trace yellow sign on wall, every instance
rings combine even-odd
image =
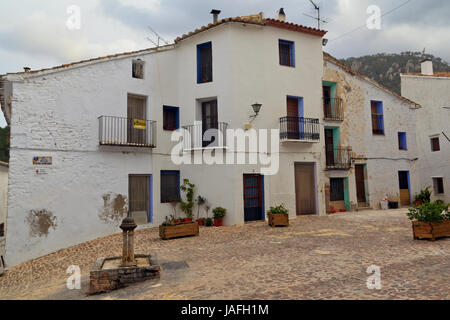
[[[145,130],[146,128],[146,121],[144,120],[134,120],[134,128],[137,129]]]

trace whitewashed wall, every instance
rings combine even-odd
[[[430,186],[433,191],[433,177],[444,177],[444,195],[437,195],[433,193],[433,200],[441,200],[450,204],[450,141],[441,133],[444,132],[450,139],[450,77],[413,76],[409,75],[401,75],[401,87],[402,95],[419,103],[422,105],[422,109],[418,112],[416,121],[417,127],[417,139],[419,156],[420,160],[418,166],[420,174],[420,180],[421,188],[425,188]],[[431,147],[430,138],[439,134],[440,144],[440,152],[432,152]]]

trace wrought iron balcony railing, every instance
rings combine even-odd
[[[304,141],[307,142],[318,142],[320,139],[320,126],[319,119],[315,119],[298,117],[293,117],[289,116],[287,117],[280,118],[280,139],[283,140]]]
[[[157,138],[156,130],[157,126],[155,121],[134,119],[111,116],[99,116],[99,141],[100,145],[119,146],[154,148],[156,147],[156,136]]]
[[[201,122],[193,125],[183,126],[183,134],[184,150],[188,150],[206,148],[224,148],[227,146],[226,141],[226,136],[228,125],[227,123],[221,122],[201,123]]]
[[[331,145],[326,145],[326,166],[328,170],[350,170],[352,165],[352,147],[335,147]]]
[[[324,109],[324,116],[325,120],[338,121],[343,121],[344,119],[344,115],[343,104],[342,99],[338,98],[325,98],[323,99]]]

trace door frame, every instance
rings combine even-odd
[[[297,205],[297,200],[296,179],[296,165],[298,164],[303,165],[301,164],[307,165],[305,164],[311,165],[313,166],[314,192],[315,209],[316,213],[310,215],[318,215],[320,214],[319,201],[318,184],[317,180],[318,176],[317,169],[317,163],[315,162],[305,162],[295,161],[294,164],[294,178],[293,182],[294,186],[294,192],[295,198],[294,196],[295,202],[296,214],[297,218],[300,215],[297,215],[298,210]]]
[[[154,222],[153,209],[153,174],[128,174],[128,202],[130,199],[130,177],[148,177],[149,182],[148,197],[147,221],[148,223],[152,223]]]
[[[365,202],[368,207],[369,203],[369,195],[368,188],[367,169],[367,164],[355,164],[355,188],[357,193],[357,186],[356,170],[356,166],[361,166],[363,171],[363,177],[365,196]],[[357,198],[357,204],[359,203]]]
[[[245,176],[258,176],[260,179],[261,191],[260,189],[261,195],[261,219],[258,221],[262,221],[266,220],[265,203],[265,190],[264,181],[265,183],[264,175],[255,173],[243,173],[242,178],[243,176],[243,202],[244,218],[244,222],[246,222],[245,219]]]
[[[399,205],[401,206],[400,190],[404,190],[402,189],[400,189],[400,174],[401,172],[405,172],[407,175],[407,181],[408,185],[409,197],[410,201],[409,202],[409,206],[412,202],[411,190],[410,175],[410,171],[408,170],[399,170],[398,173],[399,192]]]

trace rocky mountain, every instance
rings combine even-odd
[[[403,52],[399,54],[391,54],[383,53],[372,55],[364,56],[357,58],[353,57],[340,60],[349,66],[354,70],[366,75],[394,91],[400,94],[400,73],[417,73],[421,71],[420,64],[420,60],[427,58],[432,59],[435,72],[450,72],[450,67],[448,63],[439,58],[429,54],[423,54],[420,52]]]

